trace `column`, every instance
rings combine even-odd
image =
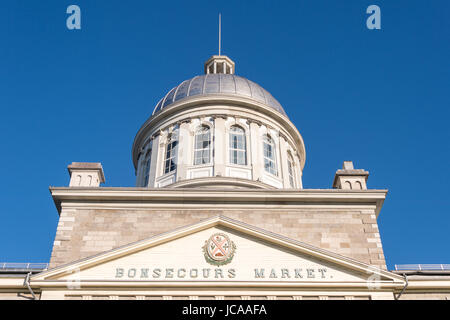
[[[280,132],[279,137],[280,152],[281,166],[281,171],[282,175],[281,177],[283,181],[283,187],[286,188],[292,188],[290,184],[289,177],[288,162],[287,143],[285,138]]]
[[[162,162],[159,159],[159,153],[160,133],[158,133],[152,137],[152,141],[151,142],[152,148],[150,165],[149,178],[149,182],[148,187],[155,187],[155,183],[156,175],[157,171],[156,170],[158,166],[158,162]]]
[[[142,148],[139,152],[137,159],[136,179],[136,185],[137,187],[141,187],[142,175],[142,158],[144,155]]]
[[[154,146],[155,150],[157,150],[156,160],[155,167],[155,176],[154,185],[156,188],[156,179],[162,175],[163,175],[164,166],[165,158],[165,148],[167,140],[167,134],[161,131],[158,136],[158,140],[157,141],[155,137]]]
[[[284,174],[283,170],[284,166],[285,165],[281,162],[286,158],[282,156],[280,131],[277,131],[275,136],[271,134],[272,137],[276,145],[276,157],[277,173],[277,177],[282,181],[283,187],[285,187],[283,182]],[[271,132],[269,127],[267,132]]]
[[[302,169],[300,159],[300,155],[297,153],[294,157],[295,165],[296,163],[295,172],[298,185],[298,188],[302,189],[303,188],[302,181]]]

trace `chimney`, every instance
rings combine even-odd
[[[68,170],[70,174],[70,182],[69,187],[99,187],[100,183],[104,183],[105,179],[103,169],[101,163],[75,162],[71,162],[73,163],[68,166]]]
[[[352,190],[367,190],[367,180],[370,173],[362,169],[354,169],[353,162],[351,161],[344,161],[342,169],[336,171],[332,187],[337,189]]]

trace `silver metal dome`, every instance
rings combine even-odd
[[[287,116],[280,103],[267,91],[257,84],[245,78],[233,74],[217,73],[209,73],[211,74],[200,75],[188,80],[183,81],[182,83],[171,90],[161,99],[153,111],[152,115],[178,101],[193,96],[214,94],[235,95],[250,98],[256,101],[261,102],[281,113],[286,116]]]

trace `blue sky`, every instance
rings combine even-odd
[[[278,99],[304,138],[307,155],[303,178],[304,188],[330,188],[335,172],[345,160],[352,160],[357,168],[364,168],[370,172],[368,188],[390,189],[378,220],[388,267],[403,263],[450,263],[450,217],[448,187],[449,179],[450,35],[450,1],[352,1],[266,1],[102,1],[70,0],[23,1],[3,0],[0,5],[0,133],[1,153],[0,262],[45,262],[49,259],[59,217],[48,190],[48,186],[68,186],[69,177],[66,167],[73,161],[102,162],[108,186],[134,186],[135,179],[131,156],[131,147],[135,134],[164,94],[180,82],[203,72],[203,62],[217,51],[217,15],[222,12],[222,53],[230,56],[236,63],[236,73],[260,84]],[[71,31],[66,28],[66,8],[72,4],[80,5],[82,18],[80,30]],[[381,7],[381,30],[367,30],[365,9],[373,3]]]

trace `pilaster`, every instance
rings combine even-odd
[[[159,153],[160,134],[158,132],[158,134],[152,137],[152,146],[151,161],[149,175],[149,183],[147,187],[154,187],[155,185],[156,174],[156,170],[158,163],[159,162],[160,162],[158,153]]]
[[[179,144],[178,155],[177,176],[176,181],[187,179],[187,168],[191,163],[189,162],[191,158],[190,155],[192,152],[192,147],[193,145],[191,139],[192,137],[190,128],[191,120],[187,119],[179,122]]]
[[[225,144],[226,138],[225,140],[226,129],[225,124],[226,116],[216,115],[218,116],[214,116],[214,127],[213,146],[213,150],[214,158],[213,156],[214,165],[214,169],[213,176],[225,176],[226,151],[230,149]]]
[[[252,174],[253,180],[260,180],[262,175],[263,163],[263,156],[261,143],[261,139],[259,131],[260,127],[260,123],[256,121],[250,121],[250,143],[249,150],[251,154],[251,158]]]
[[[290,184],[289,176],[288,163],[288,155],[286,143],[287,143],[285,139],[282,135],[279,135],[279,144],[281,164],[281,169],[283,184],[284,188],[293,188]]]

